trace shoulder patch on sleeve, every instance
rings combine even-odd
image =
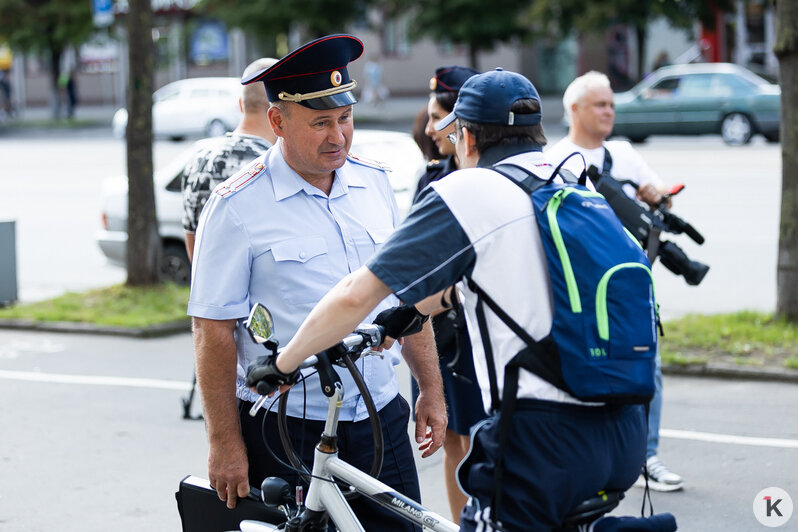
[[[347,158],[354,163],[373,168],[385,171],[390,171],[392,170],[390,166],[384,163],[374,160],[355,155],[350,152],[347,157]]]
[[[214,193],[222,197],[227,197],[234,194],[256,180],[263,172],[265,168],[262,158],[258,159],[229,178],[215,187]]]

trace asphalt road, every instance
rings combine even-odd
[[[726,147],[717,136],[696,137],[654,138],[639,148],[645,159],[667,184],[685,183],[686,189],[674,199],[673,212],[694,225],[707,239],[701,247],[684,235],[666,237],[681,246],[688,257],[712,266],[702,285],[693,288],[658,264],[654,269],[658,296],[665,319],[693,312],[705,313],[744,309],[773,310],[776,299],[776,263],[781,187],[780,144],[767,144],[758,136],[747,147]],[[125,270],[108,264],[94,241],[94,233],[99,229],[102,182],[107,177],[125,173],[125,143],[111,137],[108,129],[98,128],[74,131],[47,132],[25,131],[0,137],[0,220],[16,220],[17,260],[19,298],[23,301],[45,299],[69,290],[79,291],[125,281]],[[190,142],[157,141],[153,150],[156,169],[190,146]],[[547,131],[552,144],[566,133],[555,125]]]
[[[181,397],[185,396],[192,370],[191,341],[187,333],[159,339],[136,339],[88,335],[0,330],[0,428],[0,479],[0,530],[35,532],[174,531],[181,528],[173,495],[180,479],[189,473],[205,477],[207,445],[202,422],[182,420]],[[683,531],[741,531],[764,530],[753,517],[752,504],[758,491],[775,485],[798,497],[798,427],[794,415],[798,386],[789,384],[666,377],[661,453],[663,461],[687,479],[683,493],[652,493],[655,511],[675,513]],[[418,461],[424,503],[445,516],[448,512],[442,480],[441,456]],[[643,491],[633,487],[616,513],[631,515],[640,512]],[[400,365],[400,390],[409,391],[407,370]]]
[[[103,530],[179,530],[173,494],[180,478],[189,473],[204,475],[207,448],[202,423],[180,420],[180,397],[185,393],[192,370],[190,340],[186,334],[163,339],[137,340],[95,336],[0,331],[0,480],[0,530],[84,531]],[[683,236],[673,238],[690,257],[710,264],[712,269],[700,287],[690,287],[659,265],[655,269],[658,296],[665,318],[693,312],[719,312],[743,309],[773,310],[776,296],[775,273],[780,193],[780,147],[755,139],[748,147],[728,148],[715,137],[653,139],[639,150],[667,183],[684,182],[688,187],[675,201],[674,210],[702,232],[708,243],[699,247]],[[676,513],[682,530],[746,531],[763,529],[752,517],[753,496],[764,487],[779,486],[798,498],[798,428],[793,414],[798,395],[795,385],[667,378],[661,452],[664,462],[688,480],[684,493],[654,494],[655,510]],[[16,219],[20,298],[27,301],[124,281],[124,270],[106,264],[92,237],[99,224],[100,185],[105,177],[124,173],[124,144],[104,129],[4,136],[0,140],[0,219]],[[420,462],[425,503],[446,515],[440,456]],[[159,141],[155,143],[155,166],[166,163],[190,143]],[[640,511],[640,490],[631,490],[619,511],[630,514]],[[555,142],[564,132],[553,127],[549,138]],[[719,434],[723,437],[708,437],[697,433]],[[107,377],[141,380],[118,381]]]

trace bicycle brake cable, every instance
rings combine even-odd
[[[261,429],[261,434],[264,445],[271,457],[279,464],[290,471],[296,473],[305,484],[309,485],[312,478],[332,483],[337,481],[332,479],[313,475],[293,448],[293,444],[288,437],[287,416],[283,415],[281,416],[279,412],[272,412],[274,405],[278,403],[278,411],[282,404],[287,402],[287,397],[290,390],[270,402],[264,414]],[[279,457],[271,447],[266,436],[266,416],[270,413],[274,413],[278,415],[278,431],[286,453],[291,463],[286,463],[283,459]],[[318,373],[314,371],[306,375],[302,375],[295,384],[303,383],[304,387],[304,380]],[[346,490],[343,496],[352,497],[357,494],[348,490],[348,487],[342,485]],[[285,435],[287,441],[283,441],[283,435]],[[292,456],[296,461],[296,465],[292,460]],[[286,422],[281,426],[281,421]],[[338,483],[340,487],[342,483]]]

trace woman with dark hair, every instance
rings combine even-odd
[[[426,105],[415,117],[412,132],[412,136],[422,153],[427,163],[437,164],[438,161],[443,158],[432,139],[425,132],[429,118]],[[415,196],[420,192],[417,189]]]
[[[424,133],[433,143],[437,151],[442,156],[438,159],[432,159],[428,164],[425,174],[420,178],[416,193],[416,200],[424,188],[430,183],[439,179],[458,169],[454,145],[448,140],[447,135],[454,131],[454,124],[441,131],[436,131],[434,125],[450,113],[453,109],[461,86],[468,78],[480,72],[466,67],[452,66],[438,68],[430,81],[430,88],[431,92],[426,111],[427,117]],[[417,138],[417,143],[422,146]]]
[[[448,412],[448,424],[444,446],[444,471],[448,498],[453,521],[459,522],[460,513],[468,498],[460,489],[456,479],[456,469],[467,453],[470,446],[470,428],[486,416],[476,378],[470,343],[463,313],[455,303],[455,307],[432,317]],[[459,168],[453,143],[446,136],[454,131],[453,124],[441,131],[436,131],[434,125],[452,111],[460,88],[467,79],[480,72],[469,68],[456,66],[439,67],[430,81],[431,92],[426,111],[427,118],[423,133],[434,146],[424,148],[422,139],[417,138],[416,141],[429,160],[426,171],[420,179],[414,201],[418,200],[424,188]],[[417,384],[412,381],[414,403],[418,393]],[[438,158],[430,158],[432,147],[440,154]],[[417,119],[417,125],[414,129],[414,136],[421,130]]]

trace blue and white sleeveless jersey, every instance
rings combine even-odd
[[[457,171],[430,185],[404,221],[376,255],[367,264],[368,268],[384,282],[406,303],[415,303],[455,283],[460,293],[474,350],[474,361],[486,411],[490,405],[490,387],[482,339],[476,320],[476,296],[462,280],[468,274],[511,316],[536,339],[546,336],[551,330],[553,309],[547,265],[531,200],[520,188],[498,173],[485,167]],[[497,369],[497,377],[501,395],[505,364],[526,345],[485,305],[485,311]],[[520,370],[518,397],[578,403],[576,399],[526,370]],[[520,165],[542,178],[549,178],[554,169],[541,152],[525,152],[500,161]]]

